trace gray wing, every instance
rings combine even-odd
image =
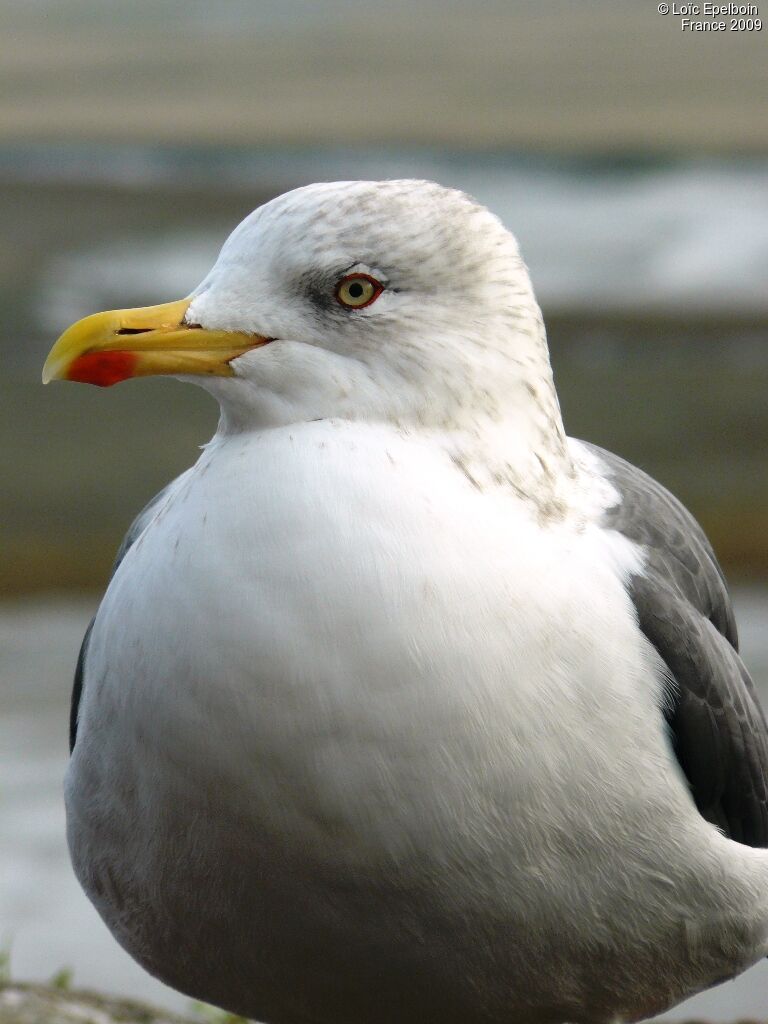
[[[700,813],[733,840],[755,847],[768,847],[768,727],[751,679],[738,653],[738,640],[734,616],[724,577],[704,532],[686,509],[664,488],[645,473],[615,455],[592,445],[585,445],[600,459],[622,500],[605,514],[605,523],[645,548],[646,570],[631,580],[631,595],[637,611],[640,628],[659,653],[669,670],[670,687],[664,712],[670,728],[673,747]]]
[[[82,695],[84,672],[90,638],[95,619],[91,620],[83,639],[76,664],[71,700],[69,724],[69,748],[71,754],[76,741],[79,710]],[[118,550],[110,577],[113,576],[129,549],[137,539],[149,521],[154,511],[177,481],[174,481],[165,488],[146,505],[135,519],[129,528]]]

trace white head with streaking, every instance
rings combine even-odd
[[[479,436],[492,424],[504,426],[506,456],[519,449],[518,473],[528,476],[555,475],[565,459],[563,432],[540,313],[515,239],[494,215],[464,194],[423,180],[321,183],[294,190],[257,209],[233,231],[209,274],[187,301],[90,317],[66,331],[48,358],[45,375],[108,384],[132,376],[163,372],[196,379],[215,394],[222,408],[222,430],[230,432],[323,418],[394,422],[405,429],[439,429]]]

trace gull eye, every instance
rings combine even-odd
[[[340,280],[336,287],[335,294],[337,301],[345,307],[359,309],[369,305],[376,300],[383,290],[383,285],[373,277],[365,274],[358,273],[346,276]]]

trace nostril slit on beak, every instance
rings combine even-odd
[[[169,325],[154,326],[142,328],[121,327],[114,332],[118,336],[129,336],[147,333],[161,329],[176,329],[180,328],[187,329],[202,329],[200,324],[182,322],[181,324]]]

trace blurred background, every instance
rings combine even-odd
[[[322,179],[420,176],[463,188],[491,207],[518,236],[543,307],[567,429],[631,458],[674,490],[706,526],[733,585],[747,661],[768,703],[768,32],[683,33],[679,17],[659,15],[655,0],[408,0],[0,0],[0,691],[0,944],[9,949],[14,977],[43,979],[69,967],[76,983],[186,1009],[189,1001],[152,980],[120,951],[77,888],[64,851],[62,793],[70,680],[80,639],[106,580],[113,554],[134,513],[168,480],[192,462],[216,425],[217,409],[204,391],[169,380],[142,380],[104,391],[79,385],[39,385],[43,358],[62,328],[91,311],[183,298],[204,275],[229,231],[252,208],[287,188]],[[760,965],[738,981],[701,996],[664,1019],[768,1017],[768,970]]]

